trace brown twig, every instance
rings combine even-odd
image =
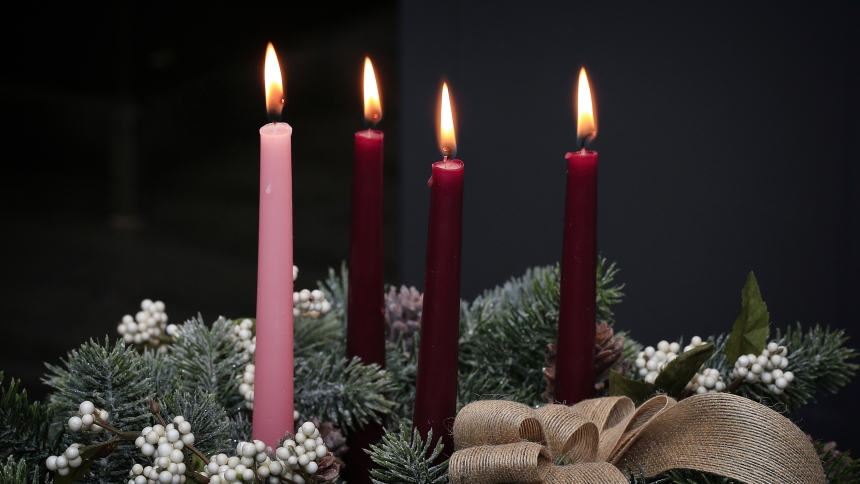
[[[204,463],[208,465],[210,462],[209,458],[205,456],[202,452],[192,445],[190,444],[185,444],[185,448],[186,447],[194,453],[204,461]]]
[[[160,414],[161,409],[160,404],[153,399],[149,399],[150,412],[158,419],[162,426],[166,427],[167,425],[163,418]]]
[[[95,424],[111,432],[117,436],[124,440],[129,440],[134,441],[140,434],[139,432],[129,431],[130,432],[125,432],[118,429],[109,424],[100,417],[98,413],[94,413],[93,416]]]
[[[745,378],[737,378],[728,385],[725,391],[729,393],[731,393],[735,390],[743,383],[744,379]]]
[[[188,470],[184,475],[194,482],[201,484],[208,484],[210,481],[210,479],[192,470]]]

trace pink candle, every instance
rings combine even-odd
[[[443,84],[440,130],[440,143],[445,159],[432,165],[432,175],[428,183],[431,187],[431,198],[421,333],[413,424],[424,439],[432,428],[434,441],[442,438],[445,456],[453,453],[453,441],[449,429],[456,414],[459,323],[463,188],[464,184],[464,163],[453,158],[456,144],[447,86]]]
[[[261,150],[257,312],[256,327],[255,386],[252,435],[273,448],[287,431],[293,432],[294,387],[293,350],[293,282],[292,278],[293,248],[291,157],[291,139],[292,129],[288,124],[275,122],[261,127]],[[280,68],[271,42],[266,54],[266,91],[268,112],[273,119],[279,119],[284,100]]]
[[[584,144],[581,151],[567,154],[568,168],[563,251],[561,264],[560,303],[558,333],[558,353],[556,363],[555,400],[570,405],[594,397],[594,371],[596,300],[596,251],[597,181],[598,153],[584,149],[585,141],[596,136],[596,125],[593,113],[592,100],[585,72],[583,68],[580,73],[577,101],[578,113],[577,131]]]

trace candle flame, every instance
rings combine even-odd
[[[593,107],[593,101],[586,73],[584,68],[582,68],[579,76],[577,96],[577,138],[582,141],[584,147],[586,141],[593,140],[597,134],[596,116]]]
[[[381,120],[382,114],[381,103],[377,83],[372,64],[368,56],[365,60],[363,85],[364,87],[364,112],[365,118],[372,126]]]
[[[267,111],[271,120],[279,120],[285,100],[281,69],[272,43],[270,42],[267,47],[264,72]]]
[[[452,109],[448,89],[447,84],[443,83],[441,95],[438,139],[440,148],[443,154],[447,158],[454,158],[456,151],[456,140]]]

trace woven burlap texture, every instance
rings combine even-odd
[[[449,464],[449,479],[452,484],[463,484],[468,483],[483,484],[508,483],[541,484],[552,466],[547,449],[542,444],[531,442],[518,442],[498,445],[470,447],[454,453],[451,457]]]
[[[455,419],[454,434],[457,450],[451,458],[449,477],[452,484],[469,483],[490,484],[518,482],[558,484],[565,483],[628,484],[623,472],[631,469],[651,477],[670,469],[683,468],[709,472],[752,484],[825,484],[824,474],[815,450],[802,431],[786,418],[767,407],[742,397],[726,393],[712,393],[693,396],[680,402],[661,395],[655,396],[637,409],[627,397],[609,397],[584,401],[574,406],[548,405],[535,410],[510,401],[478,401],[465,406]],[[560,459],[573,464],[558,466],[550,464]],[[539,423],[537,431],[530,419]]]

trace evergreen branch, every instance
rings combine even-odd
[[[681,484],[743,484],[738,481],[725,477],[696,470],[684,469],[674,469],[656,476],[655,480],[648,482],[651,484],[658,482],[662,483]]]
[[[252,439],[252,423],[248,416],[248,412],[240,412],[228,418],[227,436],[230,449],[231,448],[235,448],[240,441],[250,442]]]
[[[459,407],[483,395],[504,395],[513,400],[535,405],[541,402],[540,395],[544,389],[544,381],[542,372],[548,344],[556,343],[560,292],[560,267],[557,265],[528,269],[522,277],[513,278],[492,290],[486,291],[470,304],[462,304],[459,355]],[[600,258],[596,274],[597,288],[597,315],[611,321],[612,313],[610,306],[621,302],[621,286],[611,284],[618,271],[614,263],[607,265],[605,258]],[[628,353],[636,348],[635,341],[627,345]]]
[[[459,351],[460,382],[458,407],[487,394],[503,394],[514,400],[532,404],[539,401],[543,380],[541,369],[548,344],[556,342],[557,336],[559,271],[557,267],[531,268],[520,278],[513,278],[504,284],[481,295],[461,312],[461,329]]]
[[[818,455],[823,467],[826,480],[830,484],[856,484],[860,483],[860,462],[851,458],[849,451],[841,452],[835,449],[835,443],[830,443],[814,442],[813,445]]]
[[[62,366],[47,365],[50,372],[43,381],[56,390],[49,398],[55,407],[58,419],[64,424],[66,419],[77,412],[82,401],[87,400],[92,401],[97,409],[106,410],[110,415],[110,424],[121,432],[138,431],[151,420],[147,406],[153,390],[144,358],[131,346],[126,347],[120,339],[111,346],[106,337],[104,345],[93,340],[70,352]],[[127,473],[140,453],[133,445],[119,446],[115,451],[94,461],[90,473],[82,479],[82,483],[113,483],[127,480]],[[66,445],[77,442],[89,445],[111,439],[109,432],[66,431],[63,441]]]
[[[385,396],[395,389],[388,373],[375,364],[365,365],[358,358],[354,358],[350,361],[335,354],[318,353],[310,358],[296,358],[295,363],[295,407],[303,417],[317,417],[322,422],[331,421],[334,426],[346,431],[353,430],[390,413],[395,404]]]
[[[294,318],[294,358],[307,358],[320,351],[345,352],[345,324],[339,313],[333,310],[319,318],[301,317]]]
[[[610,323],[614,322],[613,313],[610,306],[621,303],[624,294],[621,290],[625,284],[610,286],[620,269],[616,267],[615,261],[606,267],[607,258],[603,257],[599,257],[597,271],[597,285],[596,289],[597,317]]]
[[[398,432],[386,432],[381,441],[378,445],[371,445],[369,450],[365,449],[373,461],[382,468],[372,468],[371,473],[373,484],[443,484],[447,482],[448,460],[434,465],[433,464],[441,455],[443,448],[442,440],[438,439],[431,453],[430,448],[433,440],[431,429],[428,433],[425,443],[417,430],[410,431],[405,425],[401,425]]]
[[[238,391],[239,381],[236,377],[236,372],[241,371],[244,353],[240,351],[238,343],[231,337],[233,322],[221,317],[213,323],[211,329],[205,325],[200,315],[179,326],[175,336],[176,342],[170,348],[169,356],[174,363],[179,377],[179,387],[190,393],[200,393],[214,395],[218,403],[227,410],[228,415],[233,415],[244,408],[244,398]]]
[[[191,424],[192,433],[195,435],[194,446],[206,455],[211,455],[226,452],[233,446],[230,445],[228,431],[230,423],[224,408],[217,401],[214,396],[198,392],[192,393],[176,391],[164,397],[161,403],[161,414],[168,423],[173,421],[176,416],[180,415]]]
[[[339,277],[333,268],[329,268],[329,276],[324,283],[318,281],[318,287],[325,295],[326,299],[331,303],[332,309],[330,313],[333,317],[345,323],[348,297],[348,269],[346,261],[342,261]]]
[[[644,470],[640,464],[638,471],[638,476],[634,471],[628,467],[626,476],[630,484],[669,484],[672,482],[670,477],[660,477],[649,480],[644,474]]]
[[[38,465],[32,470],[30,470],[26,459],[22,458],[16,462],[10,454],[5,463],[0,463],[0,483],[7,484],[30,484],[36,482],[41,482],[39,474],[40,469]]]
[[[0,467],[0,482],[31,482],[26,480],[19,480],[20,473],[24,471],[24,477],[30,476],[33,482],[38,482],[38,475],[41,465],[49,455],[59,452],[64,431],[58,432],[52,436],[50,426],[54,416],[53,408],[35,402],[29,405],[26,390],[20,389],[20,382],[13,379],[7,387],[0,388],[0,458],[7,457],[7,462]],[[4,376],[0,371],[0,382]],[[12,459],[20,459],[16,463]]]
[[[176,390],[180,383],[175,362],[170,356],[152,349],[146,348],[142,355],[145,367],[149,369],[149,378],[154,392],[154,396],[159,397],[169,394]]]
[[[642,345],[631,338],[628,331],[621,331],[616,333],[616,337],[623,337],[624,339],[622,354],[622,358],[625,360],[636,361],[639,352],[643,349]]]
[[[414,409],[417,375],[417,357],[420,337],[420,333],[416,332],[412,338],[411,345],[407,346],[401,334],[391,347],[387,347],[386,358],[386,370],[392,380],[394,390],[386,396],[395,403],[390,415],[386,422],[386,426],[392,431],[403,425],[411,428]]]
[[[859,365],[850,361],[858,355],[857,350],[844,346],[848,338],[842,330],[831,330],[829,326],[825,327],[816,325],[805,332],[798,322],[793,329],[790,325],[783,333],[777,329],[775,341],[788,349],[789,366],[786,370],[794,372],[795,377],[781,395],[776,395],[769,391],[766,385],[760,382],[752,384],[744,384],[739,387],[736,393],[756,401],[767,400],[773,404],[783,405],[787,412],[794,412],[809,401],[814,401],[818,393],[835,393],[852,379]]]

